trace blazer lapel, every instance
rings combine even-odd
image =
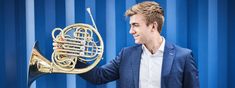
[[[139,77],[140,63],[142,51],[142,48],[140,44],[137,48],[134,48],[137,50],[133,50],[133,53],[136,55],[132,55],[131,59],[132,57],[132,62],[131,67],[132,65],[132,71],[134,83],[135,88],[139,88]]]
[[[174,57],[175,57],[175,52],[173,44],[169,43],[166,41],[164,50],[163,59],[162,67],[161,80],[161,88],[165,88],[165,86],[167,82],[167,77],[169,74],[171,70],[172,65]]]

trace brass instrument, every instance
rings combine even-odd
[[[103,41],[97,29],[92,16],[89,7],[87,10],[92,20],[94,27],[90,25],[81,23],[74,24],[70,25],[63,29],[57,28],[56,28],[52,31],[53,45],[53,50],[54,50],[51,56],[51,62],[48,60],[42,55],[41,54],[37,48],[37,42],[36,42],[32,51],[31,57],[29,63],[28,85],[29,88],[31,84],[31,83],[39,77],[45,74],[56,73],[77,74],[85,73],[93,68],[99,63],[102,58],[104,48]],[[80,64],[78,63],[90,63],[90,65],[88,64],[88,66],[83,68],[75,68],[76,64]],[[58,32],[59,30],[59,33],[56,37],[54,33]]]

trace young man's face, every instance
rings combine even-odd
[[[151,30],[152,26],[149,25],[148,27],[146,24],[145,18],[144,16],[140,14],[137,14],[130,17],[130,29],[129,33],[132,34],[135,40],[135,43],[138,44],[146,44],[148,39],[149,40],[151,39],[149,39],[151,34]]]

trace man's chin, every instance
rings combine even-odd
[[[135,44],[143,44],[141,42],[137,41],[135,41]]]

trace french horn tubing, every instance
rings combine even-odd
[[[35,80],[42,75],[47,74],[54,73],[75,74],[79,74],[84,73],[90,70],[96,66],[100,61],[102,58],[103,53],[104,49],[104,46],[102,38],[99,32],[98,31],[93,18],[91,14],[89,7],[87,10],[92,20],[94,27],[88,24],[81,23],[73,24],[68,26],[63,29],[59,28],[55,28],[52,32],[53,44],[53,52],[51,56],[51,61],[50,61],[43,56],[40,52],[37,47],[37,42],[34,46],[29,63],[28,85],[30,87],[31,83]],[[91,63],[86,65],[88,65],[89,66],[82,68],[76,68],[75,65],[80,63]]]

